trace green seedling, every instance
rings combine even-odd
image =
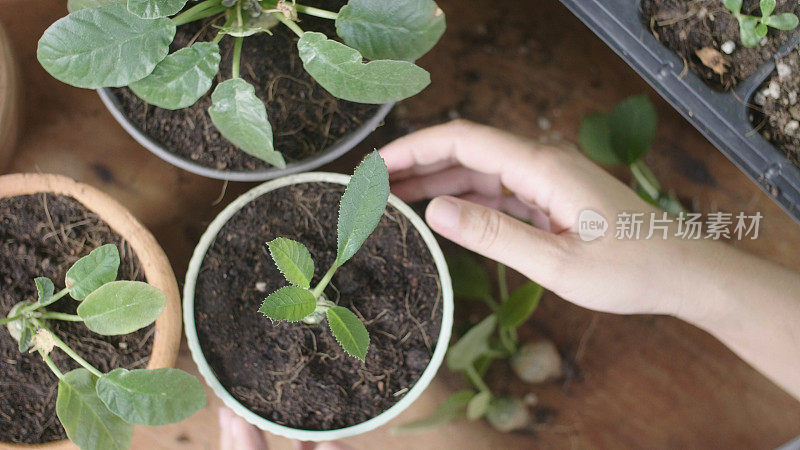
[[[580,148],[588,156],[596,162],[607,165],[624,165],[629,167],[633,175],[634,189],[641,198],[650,203],[675,215],[687,212],[675,195],[663,191],[660,184],[653,173],[644,162],[644,158],[655,140],[657,124],[657,115],[654,107],[645,94],[627,98],[619,103],[608,113],[595,113],[584,116],[580,124],[579,139]]]
[[[305,70],[334,97],[358,103],[377,104],[398,101],[417,94],[430,83],[430,74],[412,62],[428,52],[438,41],[445,29],[445,15],[433,0],[351,0],[338,13],[283,0],[204,0],[187,8],[187,0],[68,0],[69,14],[48,27],[38,44],[37,57],[42,66],[54,77],[73,86],[91,89],[128,86],[141,99],[160,108],[176,110],[191,106],[211,89],[218,75],[221,56],[219,42],[229,35],[234,41],[231,64],[231,78],[215,84],[208,113],[219,132],[242,151],[278,167],[286,166],[282,153],[274,148],[272,130],[265,105],[255,94],[254,87],[240,76],[243,40],[260,32],[271,34],[274,27],[283,24],[298,36],[297,49]],[[197,42],[168,54],[178,26],[202,20],[219,30],[216,37],[209,42]],[[308,15],[335,21],[339,42],[321,33],[301,30],[298,15]]]
[[[746,15],[741,12],[743,0],[723,0],[724,5],[738,21],[740,33],[740,39],[743,45],[747,47],[754,47],[758,46],[763,38],[767,35],[769,27],[781,30],[794,30],[798,25],[798,17],[792,13],[787,13],[773,14],[776,4],[776,0],[761,0],[759,5],[761,13],[761,17]]]
[[[454,393],[441,404],[429,415],[394,428],[394,433],[404,433],[425,431],[447,423],[454,419],[464,417],[470,420],[486,419],[493,427],[502,432],[524,429],[531,424],[526,404],[522,400],[495,394],[483,379],[490,366],[496,361],[518,362],[522,360],[520,352],[527,345],[520,345],[517,334],[517,328],[527,321],[537,307],[543,292],[542,287],[533,282],[527,282],[509,294],[505,265],[498,264],[497,271],[499,302],[494,298],[489,276],[479,262],[467,254],[456,254],[447,257],[453,284],[454,294],[457,299],[469,302],[479,301],[484,302],[491,312],[481,321],[467,330],[448,350],[446,363],[450,371],[462,374],[471,388]],[[535,365],[541,361],[525,360]]]
[[[90,330],[101,335],[111,336],[132,333],[153,323],[166,308],[166,297],[162,292],[147,283],[135,281],[116,281],[120,261],[118,249],[111,243],[96,249],[76,262],[68,271],[65,278],[65,288],[55,292],[55,284],[47,277],[34,278],[38,299],[19,301],[1,321],[18,343],[20,352],[37,352],[58,379],[56,413],[70,440],[83,450],[125,449],[130,447],[134,425],[160,426],[184,420],[206,405],[205,390],[196,378],[180,370],[171,368],[128,370],[120,367],[105,374],[93,366],[53,332],[48,325],[53,321],[81,322]],[[82,367],[65,373],[56,365],[49,355],[57,347]],[[52,311],[48,307],[68,295],[80,302],[76,315]]]
[[[364,362],[369,346],[370,338],[365,326],[353,312],[328,300],[324,294],[324,290],[339,267],[352,258],[376,227],[385,210],[389,194],[389,183],[387,167],[378,153],[373,152],[358,166],[350,180],[340,201],[337,229],[337,255],[335,261],[315,286],[311,287],[315,266],[309,250],[301,243],[282,237],[277,238],[267,244],[273,260],[290,285],[279,289],[268,296],[258,311],[271,319],[294,322],[302,321],[307,324],[318,324],[327,319],[330,330],[347,354]]]

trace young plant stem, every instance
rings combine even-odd
[[[335,20],[338,16],[337,12],[330,11],[314,7],[294,3],[293,6],[297,12],[316,17]],[[264,9],[277,9],[277,2],[267,1],[261,1],[260,4]]]
[[[233,51],[232,70],[232,78],[239,78],[240,72],[240,67],[241,53],[243,41],[243,37],[236,37]]]
[[[312,291],[312,293],[318,302],[325,288],[331,280],[333,275],[338,267],[335,263],[325,274],[316,287]]]
[[[63,378],[63,374],[48,355],[46,355],[42,349],[38,349],[38,353],[46,364],[50,369],[59,379]]]
[[[516,354],[516,342],[517,338],[516,335],[516,331],[514,328],[504,327],[501,326],[498,331],[499,338],[503,346],[510,355]]]
[[[498,283],[501,303],[506,301],[508,297],[508,287],[506,275],[506,266],[498,261],[497,265]]]
[[[43,329],[50,333],[51,336],[56,347],[57,347],[97,377],[102,377],[102,373],[74,351],[69,345],[64,342],[49,329],[40,321],[36,319],[32,319],[32,321],[38,328]]]
[[[4,325],[11,322],[22,319],[24,315],[20,314],[17,314],[17,315],[0,319],[0,325]]]
[[[217,44],[228,34],[224,31],[219,31],[215,37],[212,41],[213,43]],[[223,30],[230,26],[230,25],[233,21],[233,17],[229,14],[228,16],[222,27]]]
[[[229,8],[220,5],[221,0],[207,0],[179,14],[172,19],[176,26],[182,25],[209,17],[218,14],[227,10]]]
[[[38,318],[47,319],[51,319],[64,321],[77,322],[82,322],[84,319],[77,315],[68,314],[64,313],[54,312],[45,311],[37,315]]]
[[[274,12],[270,14],[272,14],[281,22],[294,32],[298,37],[302,36],[304,32],[295,22],[287,18],[280,12]]]
[[[651,170],[640,160],[635,162],[630,165],[630,169],[637,183],[652,199],[657,200],[660,196],[661,187]]]
[[[482,392],[490,392],[489,387],[485,383],[477,372],[474,366],[471,365],[466,368],[466,374],[471,383]]]

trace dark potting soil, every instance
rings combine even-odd
[[[257,312],[266,295],[288,284],[274,265],[265,243],[277,237],[287,237],[306,244],[315,262],[315,284],[335,259],[338,204],[344,187],[326,183],[291,185],[261,196],[239,211],[221,230],[206,255],[198,276],[195,298],[195,316],[200,344],[207,360],[222,384],[234,397],[254,412],[275,423],[307,430],[337,429],[360,423],[378,415],[400,400],[419,378],[429,362],[438,339],[442,317],[442,305],[437,270],[424,241],[408,220],[392,207],[388,207],[377,228],[354,257],[337,271],[325,292],[329,299],[350,309],[363,318],[371,338],[365,364],[347,355],[331,334],[326,322],[316,325],[272,321]]]
[[[98,246],[108,243],[117,244],[121,258],[119,279],[143,280],[139,262],[129,245],[96,215],[72,198],[47,194],[37,194],[0,199],[0,316],[5,317],[16,302],[37,298],[33,278],[45,275],[54,281],[57,290],[63,288],[65,273],[74,262]],[[65,439],[66,435],[56,416],[55,407],[58,380],[36,353],[20,354],[17,343],[10,335],[5,325],[0,327],[0,442],[35,444]],[[52,331],[96,367],[105,372],[119,367],[142,368],[147,364],[152,347],[153,325],[126,336],[108,337],[95,334],[79,323],[51,321]],[[80,367],[57,348],[50,355],[58,367],[64,372]],[[75,314],[78,303],[67,296],[50,306],[49,310]]]
[[[245,38],[241,58],[241,77],[253,85],[257,96],[266,104],[268,116],[273,130],[275,148],[283,154],[287,162],[298,161],[315,155],[357,128],[376,113],[378,106],[353,103],[335,98],[311,78],[303,68],[296,46],[297,38],[287,27],[280,24],[273,28],[273,36],[263,33]],[[224,170],[255,170],[269,168],[268,164],[243,152],[229,142],[216,130],[207,112],[211,104],[211,95],[217,83],[230,78],[233,39],[227,36],[220,44],[222,59],[221,70],[210,90],[191,107],[174,111],[162,109],[148,104],[139,98],[128,88],[113,89],[121,104],[123,113],[150,138],[160,143],[171,152],[210,168]],[[203,21],[180,26],[171,47],[171,53],[184,47],[191,41],[210,41],[216,36],[218,22]],[[335,36],[334,21],[302,15],[299,25],[305,30],[324,32],[328,36]],[[339,0],[308,0],[306,4],[337,12],[346,2]]]
[[[714,88],[728,90],[754,73],[760,65],[772,57],[783,42],[790,36],[792,32],[769,29],[766,44],[751,48],[743,46],[739,38],[739,26],[737,21],[724,6],[722,0],[641,0],[641,11],[643,19],[658,40],[682,57],[692,71]],[[725,63],[715,62],[710,64],[725,64],[717,66],[723,74],[718,73],[701,61],[696,52],[705,48],[709,48],[716,52],[714,62],[720,58]],[[796,0],[777,0],[775,13],[788,12],[798,13],[800,9]],[[759,0],[743,0],[742,13],[760,17]],[[722,44],[731,40],[736,47],[730,55],[723,53]]]
[[[752,101],[754,113],[751,114],[754,128],[761,132],[764,137],[785,153],[794,164],[800,166],[800,106],[798,102],[800,95],[800,53],[794,49],[791,53],[777,62],[777,68],[756,92],[755,97]]]

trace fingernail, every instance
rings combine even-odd
[[[460,217],[460,205],[450,197],[437,197],[429,204],[428,220],[434,222],[432,225],[438,228],[444,228],[454,230],[458,228]]]

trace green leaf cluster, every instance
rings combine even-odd
[[[165,309],[166,297],[160,290],[144,282],[116,280],[120,262],[119,251],[115,245],[109,244],[97,248],[74,263],[65,276],[65,288],[55,293],[55,284],[45,276],[33,279],[37,290],[37,301],[20,301],[0,323],[5,323],[19,343],[19,351],[36,351],[59,379],[56,412],[70,440],[82,449],[125,449],[130,446],[134,425],[159,426],[184,420],[206,405],[205,390],[196,378],[178,369],[116,369],[104,374],[89,363],[49,329],[47,323],[53,320],[81,322],[90,330],[101,335],[117,335],[131,333],[153,323]],[[57,347],[83,367],[63,374],[50,358],[49,353]],[[46,308],[67,295],[80,302],[75,315],[50,311]]]
[[[239,149],[276,167],[286,167],[282,153],[274,147],[273,132],[263,100],[256,96],[254,87],[240,76],[243,39],[258,33],[270,33],[281,22],[298,36],[297,46],[304,68],[318,83],[335,97],[354,102],[377,104],[399,101],[419,93],[431,82],[429,73],[413,63],[437,43],[446,28],[444,13],[433,0],[351,0],[338,13],[282,0],[204,0],[187,7],[187,0],[68,0],[68,16],[55,22],[45,31],[38,44],[37,57],[43,68],[56,78],[73,86],[91,89],[128,86],[142,100],[161,108],[175,110],[190,107],[213,88],[208,114],[218,131]],[[178,26],[209,18],[218,30],[217,37],[208,42],[197,42],[168,54]],[[334,20],[340,42],[320,33],[301,30],[297,13]],[[221,62],[219,42],[227,36],[235,38],[231,77],[214,85]]]
[[[798,25],[798,17],[792,13],[785,13],[773,14],[776,6],[776,0],[761,0],[759,5],[761,16],[753,16],[741,13],[743,2],[742,0],[722,0],[725,6],[737,20],[739,24],[740,38],[743,45],[747,47],[756,47],[767,34],[770,27],[780,30],[794,30]]]
[[[364,361],[369,347],[370,338],[366,327],[354,313],[325,299],[323,292],[338,268],[354,256],[377,226],[385,210],[389,194],[388,171],[384,161],[377,152],[371,152],[356,169],[348,184],[340,201],[337,228],[337,255],[335,261],[316,286],[311,288],[315,266],[310,252],[302,243],[283,237],[279,237],[268,243],[269,252],[278,269],[290,284],[272,292],[264,301],[258,312],[272,319],[293,322],[302,320],[307,323],[317,323],[326,318],[332,334],[348,355]]]
[[[658,117],[654,107],[646,95],[640,95],[627,98],[618,103],[610,112],[586,114],[581,121],[579,133],[579,144],[582,151],[596,162],[607,165],[624,165],[629,167],[635,180],[634,189],[644,200],[673,214],[677,215],[687,211],[673,194],[664,192],[655,176],[645,163],[644,158],[655,141]]]

